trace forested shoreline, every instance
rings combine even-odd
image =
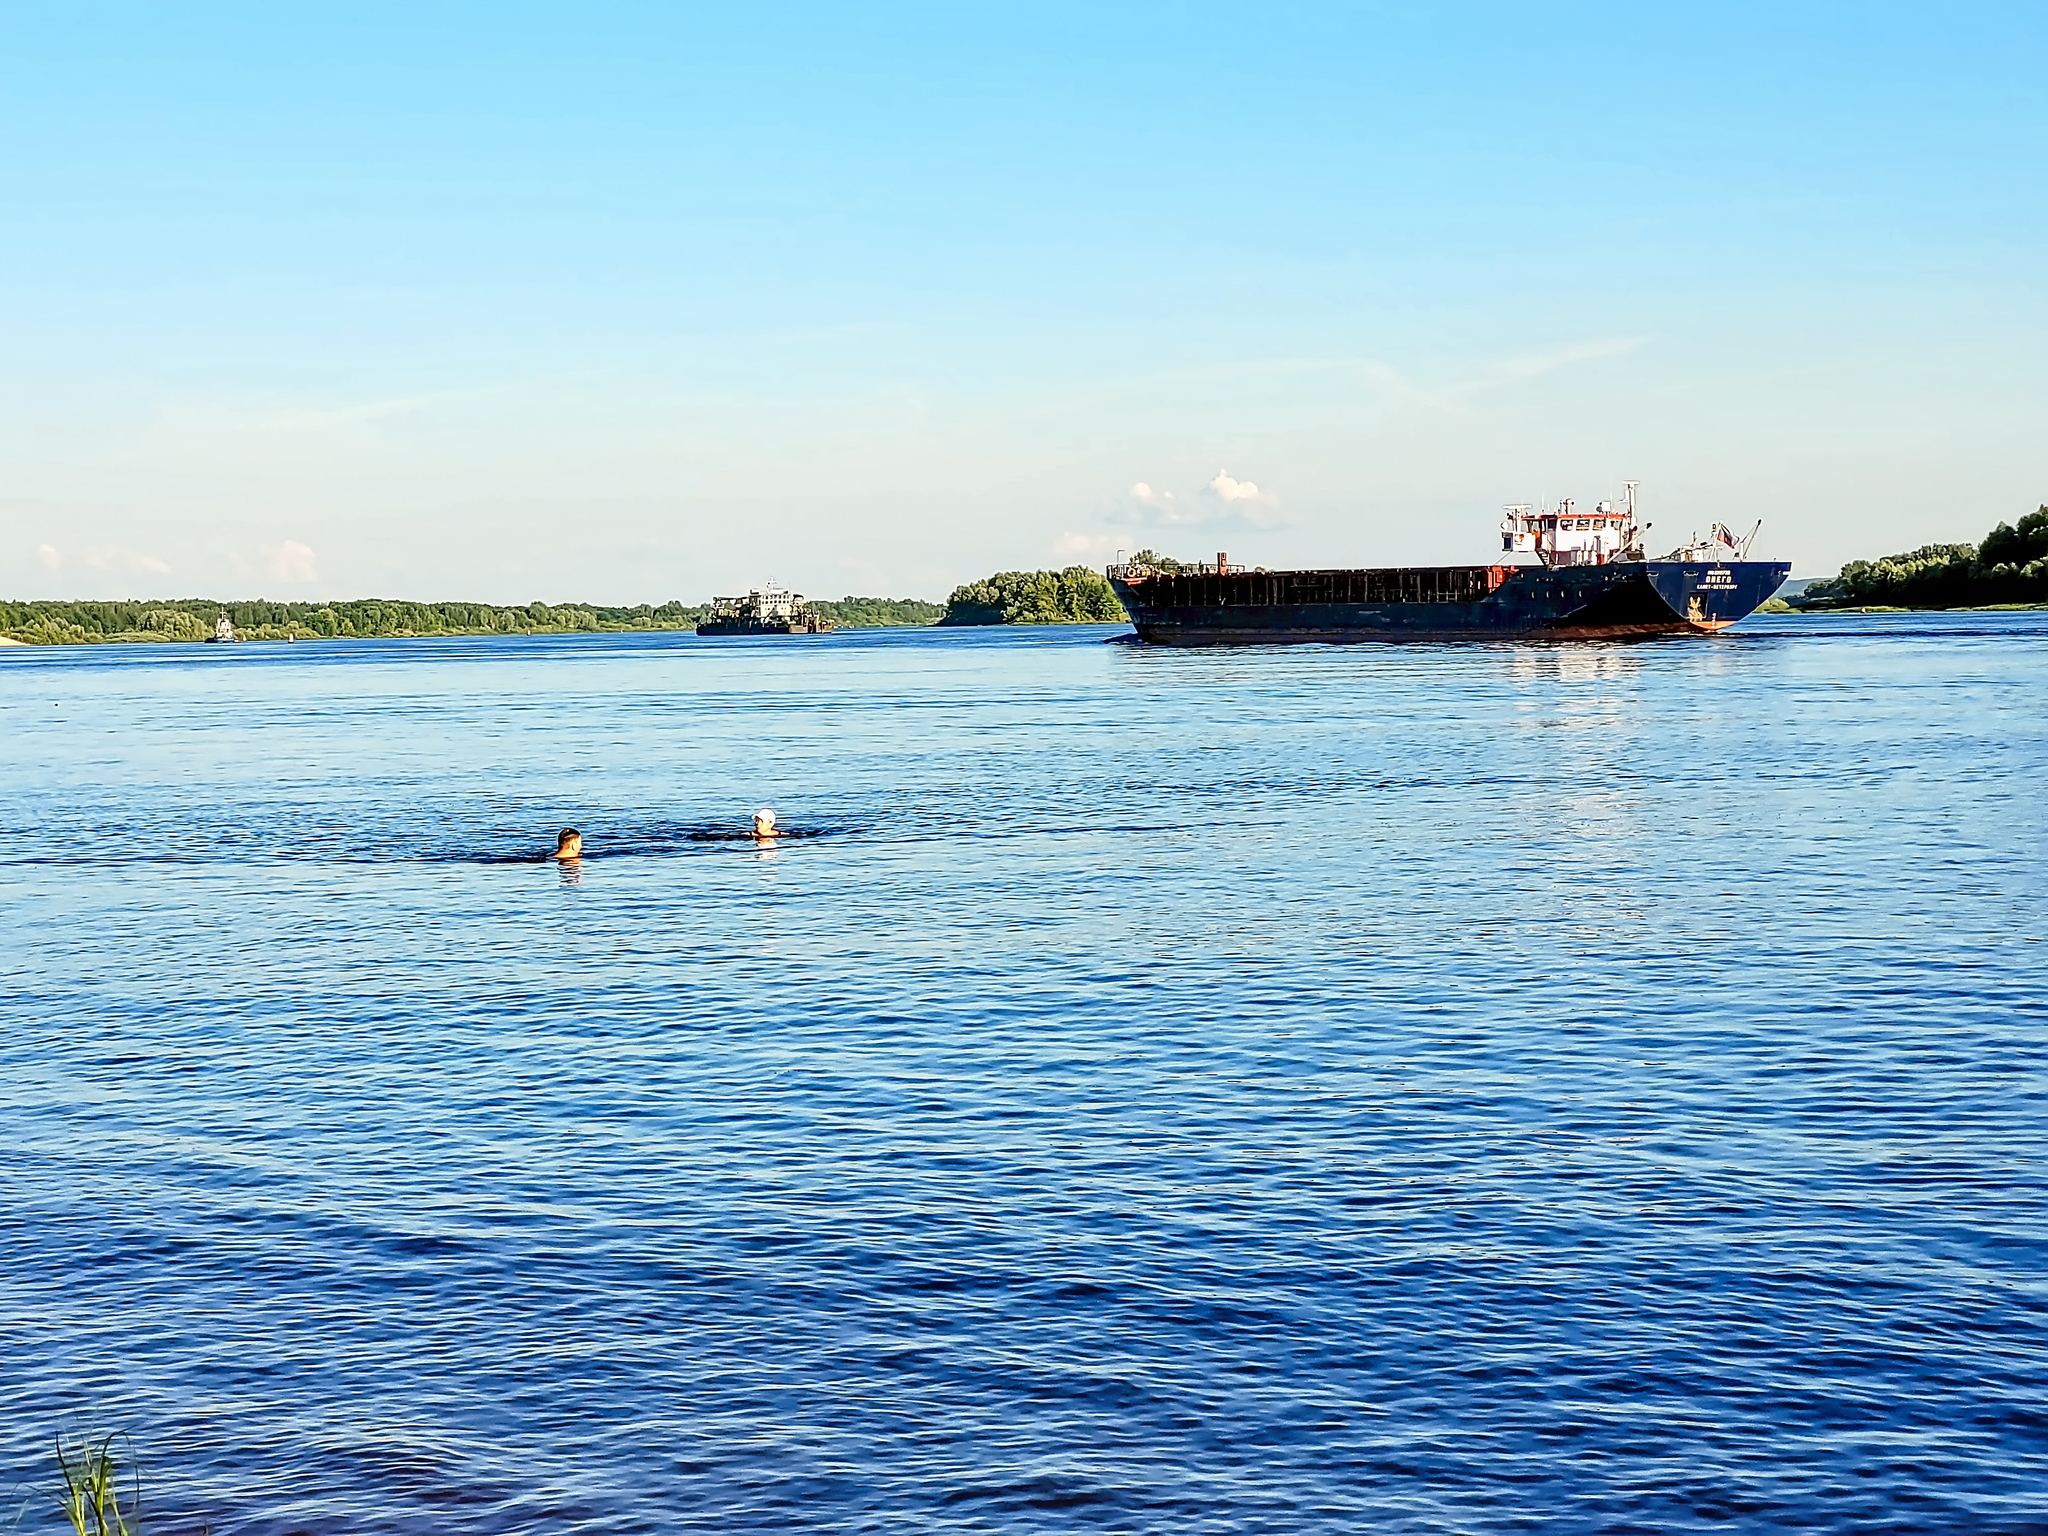
[[[114,601],[0,601],[0,636],[31,645],[205,642],[224,614],[241,640],[487,636],[691,630],[712,612],[710,603],[621,606],[534,603],[523,605],[371,599],[321,602],[181,598]],[[1117,623],[1127,616],[1106,579],[1088,566],[1060,570],[1006,571],[956,588],[945,605],[912,598],[847,596],[837,600],[810,599],[809,606],[838,629],[943,625]]]
[[[217,618],[225,613],[242,640],[586,633],[690,630],[710,612],[710,605],[667,604],[624,607],[578,604],[506,606],[460,602],[430,603],[388,599],[303,603],[190,599],[136,601],[0,601],[0,635],[30,644],[197,642],[212,636]],[[918,599],[849,596],[836,601],[815,601],[810,605],[842,629],[931,624],[945,612],[943,606]]]
[[[1834,577],[1811,582],[1790,605],[1807,611],[1867,607],[1941,609],[2048,603],[2048,504],[2013,525],[2001,522],[1978,544],[1936,544],[1870,561],[1851,561]]]
[[[709,603],[620,606],[533,603],[522,605],[370,599],[314,603],[186,598],[120,601],[0,601],[0,637],[33,645],[204,642],[224,614],[242,640],[518,635],[692,630],[710,611]],[[1811,582],[1788,605],[1807,612],[1871,607],[1950,608],[2048,604],[2048,504],[2012,524],[2001,522],[1978,544],[1938,544],[1843,566],[1836,576]],[[1119,623],[1127,617],[1109,582],[1091,567],[1071,566],[1060,570],[1006,571],[957,587],[944,605],[914,599],[852,596],[809,604],[837,628]],[[1170,570],[1178,563],[1147,551],[1143,561]]]

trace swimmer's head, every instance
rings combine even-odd
[[[571,860],[580,858],[582,847],[582,840],[580,832],[573,828],[563,828],[559,835],[557,849],[551,857],[563,860]]]
[[[758,837],[771,837],[776,835],[776,817],[772,809],[764,807],[754,812],[753,823],[754,834]]]

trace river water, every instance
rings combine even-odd
[[[0,1480],[40,1501],[57,1430],[122,1431],[162,1533],[594,1532],[2048,1530],[2048,1098],[2048,614],[1769,618],[1718,638],[1633,644],[1304,647],[1178,653],[1104,642],[1107,628],[872,632],[773,642],[666,635],[42,650],[0,654],[0,1189]],[[761,803],[806,836],[766,850],[729,837]],[[535,861],[573,823],[590,851],[579,873]]]

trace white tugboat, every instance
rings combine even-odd
[[[240,637],[236,634],[232,622],[225,613],[221,612],[216,623],[213,634],[206,643],[237,643]]]

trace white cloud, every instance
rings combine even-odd
[[[37,554],[42,564],[52,572],[60,571],[62,564],[62,556],[60,551],[52,545],[46,543],[38,546]]]
[[[1197,525],[1209,520],[1204,509],[1177,502],[1173,491],[1159,488],[1140,480],[1132,484],[1116,510],[1107,519],[1110,523],[1125,526],[1170,526]]]
[[[1227,504],[1232,503],[1257,503],[1271,498],[1262,498],[1257,484],[1247,481],[1240,481],[1232,477],[1226,469],[1219,469],[1218,474],[1207,483],[1206,490]]]
[[[287,539],[280,545],[265,548],[264,572],[270,579],[287,584],[310,584],[319,580],[313,549],[301,543]]]
[[[1131,528],[1225,528],[1268,529],[1288,525],[1293,521],[1278,510],[1276,497],[1248,481],[1237,480],[1224,469],[1203,486],[1201,493],[1181,502],[1172,492],[1141,481],[1133,484],[1105,520],[1115,526]]]

